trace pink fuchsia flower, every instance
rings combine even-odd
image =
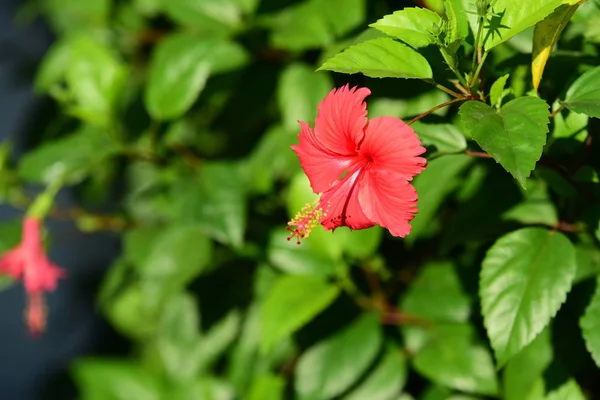
[[[322,195],[316,204],[305,207],[288,225],[291,235],[288,240],[295,236],[298,240],[307,237],[312,229],[320,223],[325,229],[334,230],[342,225],[353,229],[363,229],[378,225],[388,229],[392,235],[404,237],[410,233],[411,227],[409,223],[417,212],[417,194],[410,181],[425,168],[426,160],[418,156],[426,152],[413,129],[396,117],[379,117],[368,120],[365,99],[371,92],[366,88],[351,88],[347,85],[331,91],[319,105],[314,130],[306,123],[300,122],[299,144],[291,147],[300,158],[300,163],[309,180],[314,193]]]
[[[55,290],[59,279],[65,275],[65,271],[52,263],[47,257],[44,250],[41,235],[41,221],[36,218],[27,216],[23,221],[21,243],[0,257],[0,273],[8,274],[15,280],[22,279],[28,298],[28,304],[25,317],[30,332],[36,335],[41,333],[45,329],[46,311],[43,296],[44,292]]]

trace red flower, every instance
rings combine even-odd
[[[43,297],[43,292],[55,290],[58,279],[64,276],[65,272],[50,261],[46,256],[41,237],[41,220],[31,217],[26,217],[23,222],[22,239],[19,245],[5,253],[0,259],[0,272],[8,274],[14,279],[22,279],[24,286],[29,298],[25,318],[30,331],[34,334],[38,334],[42,332],[45,326],[45,320],[46,312]]]
[[[366,88],[351,88],[347,85],[329,93],[319,106],[314,132],[307,123],[300,122],[299,144],[291,147],[298,156],[302,167],[309,179],[313,192],[322,194],[317,204],[305,207],[289,224],[293,236],[304,239],[318,223],[331,230],[341,226],[346,226],[352,229],[364,229],[378,224],[386,228],[395,236],[406,237],[412,228],[409,224],[417,210],[417,193],[409,181],[423,170],[427,161],[419,156],[425,151],[413,129],[398,118],[392,117],[379,117],[368,120],[364,100],[371,92]]]

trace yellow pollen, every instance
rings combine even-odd
[[[314,201],[316,202],[306,204],[288,224],[287,230],[291,232],[287,239],[289,242],[292,237],[296,237],[298,246],[301,242],[301,239],[308,238],[313,228],[319,225],[322,217],[326,215],[318,204],[319,200]]]

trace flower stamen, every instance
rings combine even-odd
[[[301,239],[305,239],[308,238],[312,230],[319,225],[321,220],[326,214],[319,203],[319,199],[314,202],[306,204],[288,224],[287,230],[291,232],[287,239],[289,241],[295,236],[298,245],[301,244]]]

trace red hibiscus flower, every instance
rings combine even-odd
[[[322,194],[317,204],[305,207],[289,224],[290,237],[305,238],[316,225],[320,224],[326,229],[332,230],[343,225],[353,229],[365,229],[378,224],[388,229],[393,236],[405,237],[411,230],[410,222],[417,211],[417,193],[409,181],[423,170],[427,161],[419,156],[425,151],[413,129],[398,118],[392,117],[379,117],[368,120],[365,99],[371,92],[366,88],[351,88],[347,85],[329,93],[319,106],[314,130],[306,123],[300,122],[299,144],[291,147],[299,157],[301,166],[308,177],[313,191]]]
[[[24,286],[29,298],[25,318],[30,332],[37,335],[45,329],[46,311],[43,296],[44,292],[55,290],[58,279],[64,276],[65,272],[47,259],[41,237],[41,220],[31,217],[26,217],[23,222],[21,243],[4,254],[0,259],[0,273],[8,274],[14,279],[22,279]]]

